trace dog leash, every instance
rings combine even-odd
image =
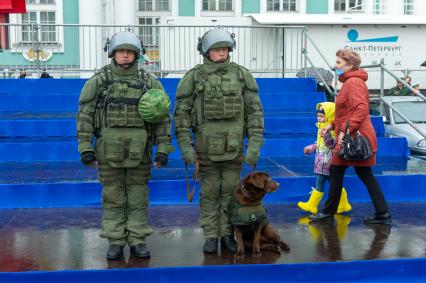
[[[194,172],[193,179],[194,183],[191,191],[191,187],[190,182],[188,174],[188,165],[186,162],[185,165],[186,185],[187,197],[188,202],[192,202],[195,192],[198,181],[199,173],[199,162],[196,156],[195,157],[194,168]]]
[[[253,166],[253,172],[256,172],[257,163],[256,165],[256,162]]]

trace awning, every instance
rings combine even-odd
[[[344,25],[357,25],[386,24],[401,25],[422,24],[426,24],[426,17],[398,15],[399,16],[375,15],[357,15],[351,14],[329,15],[321,15],[309,14],[305,15],[280,13],[267,13],[265,14],[251,14],[250,16],[258,23],[264,25],[291,25],[296,26],[329,24]]]
[[[26,5],[25,0],[1,0],[0,3],[0,14],[20,13],[26,13]]]

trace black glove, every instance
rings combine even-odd
[[[95,153],[91,151],[86,151],[88,152],[83,152],[81,155],[81,162],[85,165],[89,165],[96,161]]]
[[[154,160],[154,162],[158,162],[161,166],[162,167],[163,167],[167,166],[168,162],[168,155],[163,153],[156,153]]]

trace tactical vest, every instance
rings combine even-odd
[[[100,75],[102,82],[97,102],[95,118],[97,121],[98,130],[101,140],[97,145],[96,152],[103,158],[114,168],[125,168],[138,166],[142,160],[148,138],[148,134],[145,128],[145,124],[138,112],[138,104],[141,97],[150,87],[150,81],[147,74],[142,70],[138,70],[138,79],[129,79],[121,78],[113,81],[111,71],[109,65],[102,68]]]
[[[236,226],[254,224],[259,222],[263,222],[267,224],[266,210],[262,204],[257,205],[253,206],[244,206],[238,203],[234,196],[229,205],[228,209],[229,217],[229,221],[231,225],[238,225]]]
[[[213,161],[225,161],[235,159],[243,146],[244,120],[244,100],[243,96],[244,78],[239,66],[231,62],[229,68],[225,73],[218,72],[207,74],[202,64],[195,67],[194,74],[194,82],[195,94],[194,107],[191,114],[191,123],[195,131],[195,144],[197,152],[202,156],[205,154]]]

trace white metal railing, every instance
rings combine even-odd
[[[146,49],[146,53],[144,63],[146,68],[160,76],[180,76],[197,64],[202,62],[202,58],[196,49],[198,38],[215,26],[171,26],[149,25],[127,26],[90,25],[51,25],[34,23],[25,25],[21,24],[0,24],[0,59],[0,72],[5,77],[16,77],[23,70],[37,77],[43,69],[56,76],[89,76],[106,64],[110,61],[103,49],[106,40],[119,31],[128,30],[135,32],[143,42]],[[235,34],[237,45],[236,49],[231,55],[232,60],[251,70],[255,75],[265,77],[290,76],[295,74],[302,66],[303,62],[301,49],[304,45],[303,26],[223,26],[229,31]]]

